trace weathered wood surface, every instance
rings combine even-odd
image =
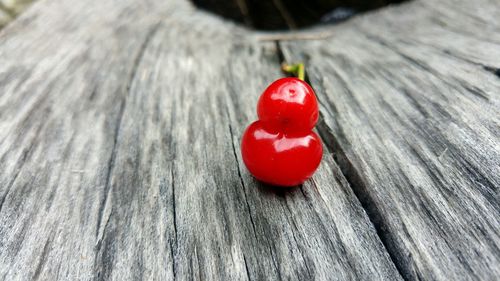
[[[189,279],[208,280],[312,280],[496,280],[500,275],[498,203],[499,167],[499,46],[496,2],[442,1],[420,1],[357,18],[328,30],[334,37],[315,41],[280,42],[281,49],[272,42],[258,41],[264,37],[195,10],[186,1],[97,1],[41,0],[0,33],[0,279],[85,280]],[[287,192],[271,189],[253,180],[243,166],[239,152],[239,139],[245,126],[256,117],[254,105],[262,89],[279,75],[280,53],[288,59],[307,59],[311,83],[318,93],[323,119],[318,129],[334,157],[327,151],[319,171],[303,186]]]
[[[332,38],[314,42],[306,41],[286,43],[283,50],[288,60],[305,59],[309,69],[309,77],[319,97],[324,122],[318,129],[363,205],[366,209],[404,278],[412,280],[457,280],[466,279],[491,280],[500,278],[500,212],[499,197],[500,175],[500,23],[489,16],[500,14],[500,4],[493,1],[473,4],[459,2],[453,5],[422,1],[388,9],[355,21],[338,29]],[[477,9],[475,17],[463,12]],[[482,31],[478,34],[473,33],[473,26]]]
[[[53,1],[55,14],[46,14],[40,5],[7,29],[2,37],[2,116],[1,177],[2,195],[0,245],[0,276],[4,279],[96,279],[100,280],[173,279],[225,280],[264,279],[399,279],[399,274],[361,206],[330,156],[326,154],[323,165],[314,180],[290,192],[274,192],[254,181],[244,169],[239,154],[239,138],[245,125],[255,118],[255,104],[260,91],[280,74],[276,45],[243,38],[244,31],[188,8],[183,2],[142,4],[138,1],[121,2],[117,7],[106,7],[106,1],[81,4],[94,7],[89,11],[76,3]],[[36,51],[42,63],[27,54]],[[154,9],[156,14],[144,16]],[[36,8],[41,10],[35,19]]]

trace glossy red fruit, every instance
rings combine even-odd
[[[260,97],[258,102],[257,111],[260,120],[274,128],[278,128],[284,132],[300,132],[307,133],[313,129],[318,119],[318,104],[313,89],[305,82],[296,78],[283,78],[275,81],[266,89]]]
[[[269,86],[260,97],[258,104],[258,112],[259,120],[251,124],[246,130],[243,136],[241,148],[244,163],[252,175],[263,182],[279,186],[294,186],[302,183],[311,177],[321,162],[322,154],[322,145],[318,136],[312,131],[318,119],[318,106],[314,92],[308,84],[296,78],[284,78],[276,81]]]

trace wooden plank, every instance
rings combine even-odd
[[[273,43],[262,43],[245,31],[194,10],[183,1],[96,1],[86,2],[54,0],[39,2],[1,32],[0,41],[0,280],[18,279],[173,280],[317,279],[342,280],[401,280],[400,276],[362,207],[330,155],[325,153],[324,161],[313,180],[289,192],[274,190],[255,181],[244,169],[239,153],[239,139],[246,125],[256,118],[255,106],[258,96],[267,84],[280,76],[278,51]]]
[[[416,1],[406,5],[392,8],[353,20],[332,30],[330,39],[315,41],[300,41],[283,43],[284,56],[290,60],[306,59],[309,77],[319,96],[323,121],[319,130],[369,215],[402,275],[407,280],[497,280],[500,276],[500,230],[499,211],[500,161],[500,81],[498,74],[500,67],[500,50],[498,40],[498,21],[488,15],[500,15],[500,6],[493,1],[428,1]]]
[[[151,13],[151,6],[143,2],[123,1],[118,7],[107,1],[80,2],[76,1],[40,1],[17,20],[1,31],[0,40],[0,209],[0,280],[53,279],[71,280],[92,278],[99,265],[96,261],[99,245],[101,217],[106,210],[104,204],[110,177],[109,172],[114,162],[118,126],[130,82],[149,34],[166,10],[160,6]]]

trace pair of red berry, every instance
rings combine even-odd
[[[252,123],[246,130],[242,139],[241,149],[244,163],[252,175],[259,180],[276,186],[294,186],[302,183],[313,175],[319,165],[322,157],[322,144],[317,134],[312,131],[318,119],[318,104],[313,90],[307,83],[300,79],[290,77],[280,79],[274,82],[264,91],[259,100],[257,110],[259,120]]]

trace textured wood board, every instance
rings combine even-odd
[[[311,83],[318,93],[324,122],[319,127],[320,134],[329,145],[336,159],[369,215],[404,278],[408,280],[497,280],[500,275],[500,223],[499,218],[500,154],[500,95],[498,21],[488,15],[500,14],[500,6],[494,1],[444,1],[448,5],[436,4],[432,1],[420,1],[382,11],[338,27],[331,39],[282,43],[285,57],[290,60],[305,59],[308,65]]]
[[[289,38],[277,48],[273,42],[258,42],[262,37],[192,9],[186,1],[45,1],[41,0],[0,33],[0,279],[94,279],[98,280],[151,279],[189,279],[396,280],[402,277],[407,280],[495,280],[500,276],[499,261],[499,107],[500,80],[498,4],[494,1],[417,1],[360,17],[340,25],[287,36],[270,34],[269,38]],[[320,170],[303,186],[286,193],[256,183],[244,169],[239,153],[239,139],[246,125],[256,118],[254,106],[261,90],[279,75],[280,54],[289,60],[306,59],[309,77],[321,103],[322,120],[318,129],[335,160],[327,151]],[[305,34],[314,41],[298,40]]]
[[[263,279],[398,280],[400,276],[361,205],[330,155],[326,153],[322,165],[313,179],[300,187],[287,192],[260,185],[246,172],[239,155],[239,139],[245,126],[256,117],[254,105],[265,85],[280,77],[278,51],[274,43],[258,42],[250,33],[194,10],[183,1],[119,1],[95,1],[83,3],[71,1],[40,1],[0,33],[0,278],[6,280],[24,279],[61,280],[170,280],[174,279],[225,280]]]

